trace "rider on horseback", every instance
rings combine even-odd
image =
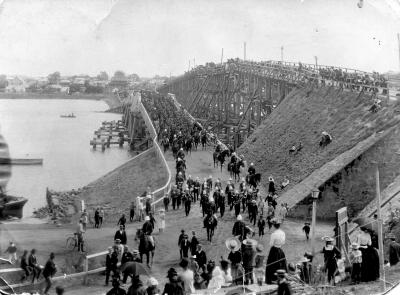
[[[185,158],[185,154],[183,150],[183,148],[180,148],[177,154],[177,157],[183,159]]]

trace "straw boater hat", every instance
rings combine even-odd
[[[351,244],[352,249],[356,250],[360,248],[359,247],[358,243],[354,242]]]
[[[274,181],[273,177],[271,175],[269,178],[269,181]]]
[[[258,243],[257,242],[256,240],[250,239],[247,239],[243,240],[242,244],[245,246],[250,247],[250,246],[254,248],[256,247]]]
[[[227,239],[225,243],[228,250],[235,252],[239,250],[240,248],[240,241],[239,241],[235,238],[231,238]]]
[[[243,219],[241,215],[239,214],[237,217],[237,221],[242,221],[242,219]]]
[[[145,221],[150,221],[150,217],[148,216],[146,216],[145,219]]]
[[[299,262],[300,263],[305,263],[311,261],[306,257],[302,257]]]

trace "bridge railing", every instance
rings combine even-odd
[[[175,83],[193,76],[206,74],[211,75],[217,75],[234,71],[242,71],[280,80],[284,80],[293,83],[302,84],[308,82],[316,83],[319,85],[326,85],[346,89],[353,91],[365,91],[389,97],[389,91],[388,82],[379,73],[371,73],[354,69],[330,66],[301,63],[277,61],[271,61],[259,62],[235,59],[222,64],[215,65],[211,67],[200,66],[170,81],[170,83]]]

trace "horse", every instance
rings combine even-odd
[[[206,149],[207,139],[207,134],[205,133],[201,136],[201,141],[203,151],[204,150]]]
[[[256,188],[259,183],[260,183],[261,179],[261,175],[260,173],[256,173],[252,175],[247,174],[249,175],[246,176],[246,183],[255,188]]]
[[[230,176],[234,178],[234,181],[240,180],[240,177],[241,167],[244,167],[244,161],[241,159],[237,161],[232,163],[232,162],[228,164],[228,171],[230,171]]]
[[[167,137],[164,137],[161,142],[162,145],[164,149],[164,154],[169,148],[169,141]]]
[[[197,150],[199,142],[200,142],[200,136],[198,132],[196,132],[194,136],[194,145],[196,150]]]
[[[134,240],[136,241],[139,240],[139,252],[141,261],[143,262],[143,254],[145,254],[148,267],[150,268],[153,263],[155,249],[155,245],[153,237],[144,233],[142,229],[137,229],[136,235]],[[150,260],[150,253],[151,255],[151,263]]]
[[[192,137],[190,137],[186,140],[185,141],[184,148],[186,151],[186,153],[190,153],[191,155],[192,147]]]
[[[207,240],[211,242],[213,237],[215,228],[216,228],[218,223],[216,218],[212,215],[209,213],[206,217],[203,222],[205,229],[206,227],[207,233]]]
[[[225,161],[225,156],[226,158],[229,154],[229,150],[224,150],[220,152],[215,151],[213,154],[214,169],[217,165],[218,168],[218,162],[220,163],[221,169],[221,173],[222,171],[222,167]]]
[[[173,157],[176,159],[177,154],[179,150],[179,146],[177,142],[174,142],[172,146],[172,149]]]

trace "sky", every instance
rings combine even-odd
[[[400,31],[400,0],[364,0],[362,9],[357,6],[358,0],[66,0],[0,0],[0,74],[38,76],[45,76],[57,70],[63,75],[82,74],[94,75],[104,70],[111,74],[118,70],[148,77],[156,75],[180,75],[189,68],[189,59],[192,66],[212,62],[220,62],[222,47],[224,51],[223,59],[243,57],[243,43],[246,42],[247,51],[246,58],[253,60],[280,60],[283,45],[283,60],[288,61],[314,63],[317,55],[318,64],[339,66],[369,71],[380,71],[399,70],[399,53],[397,35]]]

